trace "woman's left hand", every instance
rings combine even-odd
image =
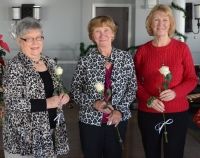
[[[69,102],[70,98],[68,94],[67,94],[61,93],[63,94],[60,94],[59,98],[60,96],[60,104],[63,105],[64,105]]]
[[[176,94],[173,90],[169,89],[165,90],[160,93],[160,97],[159,97],[161,101],[169,101],[173,100],[176,96]]]
[[[122,119],[122,115],[121,112],[117,111],[118,110],[113,110],[111,114],[109,115],[107,125],[113,125],[111,124],[115,125],[115,128],[117,126]]]

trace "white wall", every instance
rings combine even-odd
[[[9,34],[11,22],[12,24],[13,22],[11,19],[11,7],[14,6],[21,5],[22,3],[33,3],[42,7],[41,11],[42,15],[41,22],[43,25],[45,37],[45,42],[44,53],[50,56],[55,57],[57,56],[58,58],[72,60],[77,59],[79,55],[79,43],[85,41],[86,45],[91,43],[88,37],[87,28],[88,21],[92,18],[92,4],[97,3],[123,3],[132,4],[132,22],[131,41],[132,45],[138,45],[143,43],[151,39],[148,35],[145,28],[145,19],[150,10],[144,7],[145,0],[56,0],[30,0],[27,2],[27,0],[0,0],[0,33],[4,35],[4,40],[8,42],[11,48],[12,52],[11,54],[6,56],[7,59],[14,55],[17,51],[17,47],[14,40],[11,39]],[[200,34],[195,35],[192,33],[187,33],[188,38],[187,42],[189,45],[195,59],[195,63],[200,63],[200,54],[198,46],[200,42]],[[171,3],[171,0],[159,0],[160,3],[169,4]],[[196,20],[193,20],[193,28],[196,32],[197,30]],[[200,0],[186,0],[186,2],[200,3]]]
[[[88,37],[87,29],[87,25],[89,21],[92,17],[92,5],[95,3],[127,3],[129,4],[134,3],[134,0],[56,0],[28,0],[0,0],[0,34],[4,34],[4,39],[9,45],[11,49],[11,53],[6,55],[5,59],[9,59],[18,53],[18,48],[15,41],[11,38],[10,33],[11,24],[15,22],[11,20],[11,6],[21,6],[21,4],[33,4],[41,6],[41,23],[43,27],[45,39],[44,44],[45,42],[43,53],[51,57],[56,57],[60,60],[78,60],[80,52],[79,47],[80,42],[84,42],[86,45],[91,44],[91,42]],[[70,88],[70,84],[73,73],[75,68],[76,62],[64,62],[60,62],[64,69],[64,82],[68,88]],[[134,27],[133,23],[131,27]],[[132,37],[133,42],[133,36]]]
[[[6,58],[9,58],[15,54],[18,50],[15,41],[11,39],[9,32],[11,27],[11,23],[15,23],[11,19],[11,6],[19,6],[24,3],[40,5],[41,7],[41,23],[43,26],[45,41],[44,53],[52,57],[56,57],[64,59],[68,59],[71,60],[79,56],[79,44],[81,40],[81,29],[82,24],[81,17],[82,12],[81,7],[81,0],[42,0],[44,1],[36,0],[28,0],[30,1],[22,0],[10,1],[4,0],[0,0],[0,33],[4,35],[4,40],[8,42],[12,52],[11,56],[6,56]]]
[[[187,42],[190,47],[191,50],[193,55],[193,58],[195,62],[195,64],[200,64],[200,33],[198,34],[190,33],[188,33],[186,34],[188,38]],[[197,32],[197,20],[194,20],[193,18],[193,31],[196,32]],[[195,4],[200,4],[200,0],[196,0],[192,1],[190,0],[186,0],[189,2],[191,2]]]
[[[52,0],[28,0],[30,1],[24,0],[0,0],[0,34],[3,34],[3,40],[7,42],[11,49],[11,53],[6,55],[6,59],[12,58],[18,51],[18,49],[15,40],[11,39],[10,32],[11,24],[14,23],[11,19],[11,6],[21,6],[21,4],[33,4],[41,6],[41,23],[43,27],[45,39],[44,44],[44,49],[43,53],[51,57],[57,57],[61,60],[77,60],[79,56],[79,44],[82,40],[81,41],[82,35],[81,36],[82,28],[82,4],[81,6],[82,0],[56,0],[58,1]],[[71,80],[75,67],[76,63],[69,63],[65,64],[61,64],[64,69],[64,77],[63,75],[65,85],[69,90]]]
[[[86,45],[91,43],[88,37],[87,28],[88,21],[92,18],[92,5],[95,3],[118,3],[132,4],[132,8],[131,41],[132,45],[137,45],[142,44],[146,42],[151,39],[146,32],[145,25],[145,19],[150,10],[144,7],[145,0],[28,0],[0,0],[0,34],[4,34],[4,40],[9,44],[12,53],[5,58],[10,58],[16,54],[18,50],[15,41],[9,36],[10,27],[13,22],[11,19],[11,7],[23,4],[30,3],[42,6],[41,7],[41,22],[44,28],[45,42],[44,53],[49,56],[53,57],[57,57],[62,60],[77,60],[79,56],[79,43],[83,41]],[[194,40],[194,33],[187,33],[188,38],[187,42],[190,47],[196,64],[199,63],[200,65],[200,51],[199,47],[200,41],[200,34],[196,35]],[[65,72],[64,77],[67,87],[70,87],[71,80],[75,66],[75,64],[63,64]],[[160,3],[169,4],[171,3],[171,0],[159,0]],[[186,0],[186,2],[200,3],[200,0]],[[197,28],[196,21],[194,19],[193,28],[196,32]]]
[[[135,46],[140,45],[151,39],[148,35],[145,28],[145,19],[148,14],[150,10],[151,9],[146,9],[144,5],[144,1],[142,0],[136,0],[135,6],[134,10],[135,9],[135,37],[134,36],[135,40],[134,39],[135,43]]]

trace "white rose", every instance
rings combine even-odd
[[[94,86],[98,93],[100,93],[104,91],[104,84],[101,82],[97,82]]]
[[[58,77],[59,76],[63,74],[63,68],[59,66],[58,65],[55,69],[55,73]]]
[[[159,70],[160,73],[165,76],[168,74],[170,74],[170,71],[168,66],[162,66]]]

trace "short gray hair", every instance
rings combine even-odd
[[[20,37],[27,33],[29,31],[27,30],[33,29],[37,29],[41,30],[42,33],[42,27],[38,20],[35,19],[31,17],[26,17],[19,21],[16,27],[16,37]]]

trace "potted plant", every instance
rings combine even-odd
[[[3,56],[5,56],[7,52],[10,52],[10,50],[6,42],[4,42],[2,38],[4,37],[2,36],[4,35],[0,34],[0,123],[2,122],[2,118],[4,114],[4,107],[3,98],[3,94],[2,79],[4,71],[5,62],[4,61]]]

